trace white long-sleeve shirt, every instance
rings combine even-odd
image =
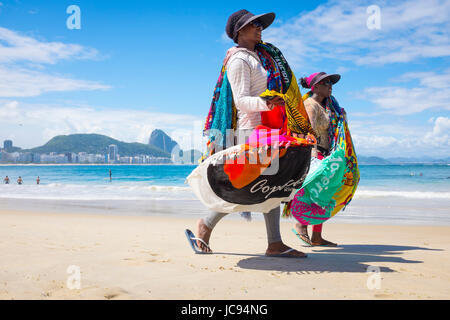
[[[258,96],[267,89],[267,72],[262,65],[256,53],[246,49],[242,49],[233,54],[228,61],[226,66],[228,78],[233,94],[233,98],[237,111],[237,129],[252,129],[261,124],[261,112],[270,110],[265,101]]]

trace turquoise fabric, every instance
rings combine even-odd
[[[320,165],[312,174],[308,174],[304,182],[302,188],[306,191],[302,199],[308,199],[322,207],[329,206],[333,196],[342,186],[342,182],[344,178],[344,174],[346,173],[346,165],[345,150],[338,146],[333,153],[328,157],[321,161]]]
[[[331,216],[337,202],[333,199],[333,195],[341,188],[345,173],[347,169],[344,149],[339,146],[332,153],[332,154],[320,162],[319,166],[310,173],[305,180],[301,189],[295,195],[293,200],[290,204],[290,209],[294,217],[303,225],[315,225],[320,224],[328,220]]]
[[[233,114],[233,110],[232,106],[233,100],[231,86],[228,79],[227,75],[227,71],[225,71],[222,83],[219,90],[220,94],[215,106],[215,115],[211,127],[209,134],[210,141],[214,141],[215,146],[221,146],[226,149],[226,144],[225,138],[227,133],[227,129],[232,128]],[[218,137],[220,132],[221,138]]]

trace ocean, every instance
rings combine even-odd
[[[1,165],[0,170],[1,183],[6,175],[10,177],[10,185],[0,184],[0,209],[9,210],[26,210],[64,212],[73,212],[128,215],[170,215],[199,216],[207,214],[207,209],[203,207],[184,180],[195,167],[191,165]],[[441,165],[415,164],[413,165],[360,165],[361,179],[355,197],[348,207],[330,220],[330,223],[403,224],[450,225],[450,165]],[[18,185],[16,181],[20,175],[24,184]],[[262,215],[254,213],[253,217],[258,220]],[[36,179],[39,175],[41,184],[36,185]],[[109,169],[113,175],[110,181]]]

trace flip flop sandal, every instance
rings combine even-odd
[[[292,248],[289,249],[281,253],[277,254],[267,254],[264,256],[269,257],[274,257],[291,258],[305,258],[308,256],[305,254],[302,256],[297,256],[289,254],[291,252],[296,250]]]
[[[191,247],[197,255],[198,254],[212,254],[212,251],[207,243],[203,240],[199,238],[195,237],[195,236],[191,230],[187,229],[185,231],[185,234]],[[200,247],[198,246],[197,241],[199,241],[205,245],[210,251],[211,252],[206,252],[202,251]]]
[[[312,243],[312,246],[315,247],[337,247],[338,245],[334,243],[330,242],[326,240],[325,241],[329,242],[325,244],[320,244],[316,245]]]
[[[296,229],[294,228],[291,229],[298,238],[305,244],[304,247],[312,247],[313,245],[308,235],[298,233]]]

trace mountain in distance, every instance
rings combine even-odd
[[[57,136],[48,141],[45,145],[31,149],[21,151],[26,152],[39,153],[41,154],[54,152],[57,153],[65,153],[72,152],[74,153],[85,152],[89,154],[106,154],[109,145],[113,144],[118,147],[118,153],[122,156],[126,156],[147,155],[155,157],[163,157],[170,158],[170,154],[154,146],[141,143],[128,143],[120,141],[104,135],[96,134],[73,134],[69,135],[63,135]]]
[[[156,129],[150,134],[148,145],[154,146],[170,154],[175,146],[179,144],[178,143],[172,139],[162,130],[158,129]]]
[[[387,159],[379,157],[373,156],[366,156],[358,155],[358,163],[362,165],[388,165],[411,164],[450,164],[450,157],[445,158],[441,159],[436,159],[425,157],[419,158],[397,157],[387,158]]]
[[[359,164],[364,165],[388,165],[393,163],[381,157],[369,156],[358,156],[360,155],[357,156],[358,162]]]
[[[389,158],[388,160],[394,163],[407,164],[424,164],[422,163],[443,164],[450,163],[450,157],[445,158],[441,159],[437,159],[425,157],[417,158],[397,157],[395,158]]]

